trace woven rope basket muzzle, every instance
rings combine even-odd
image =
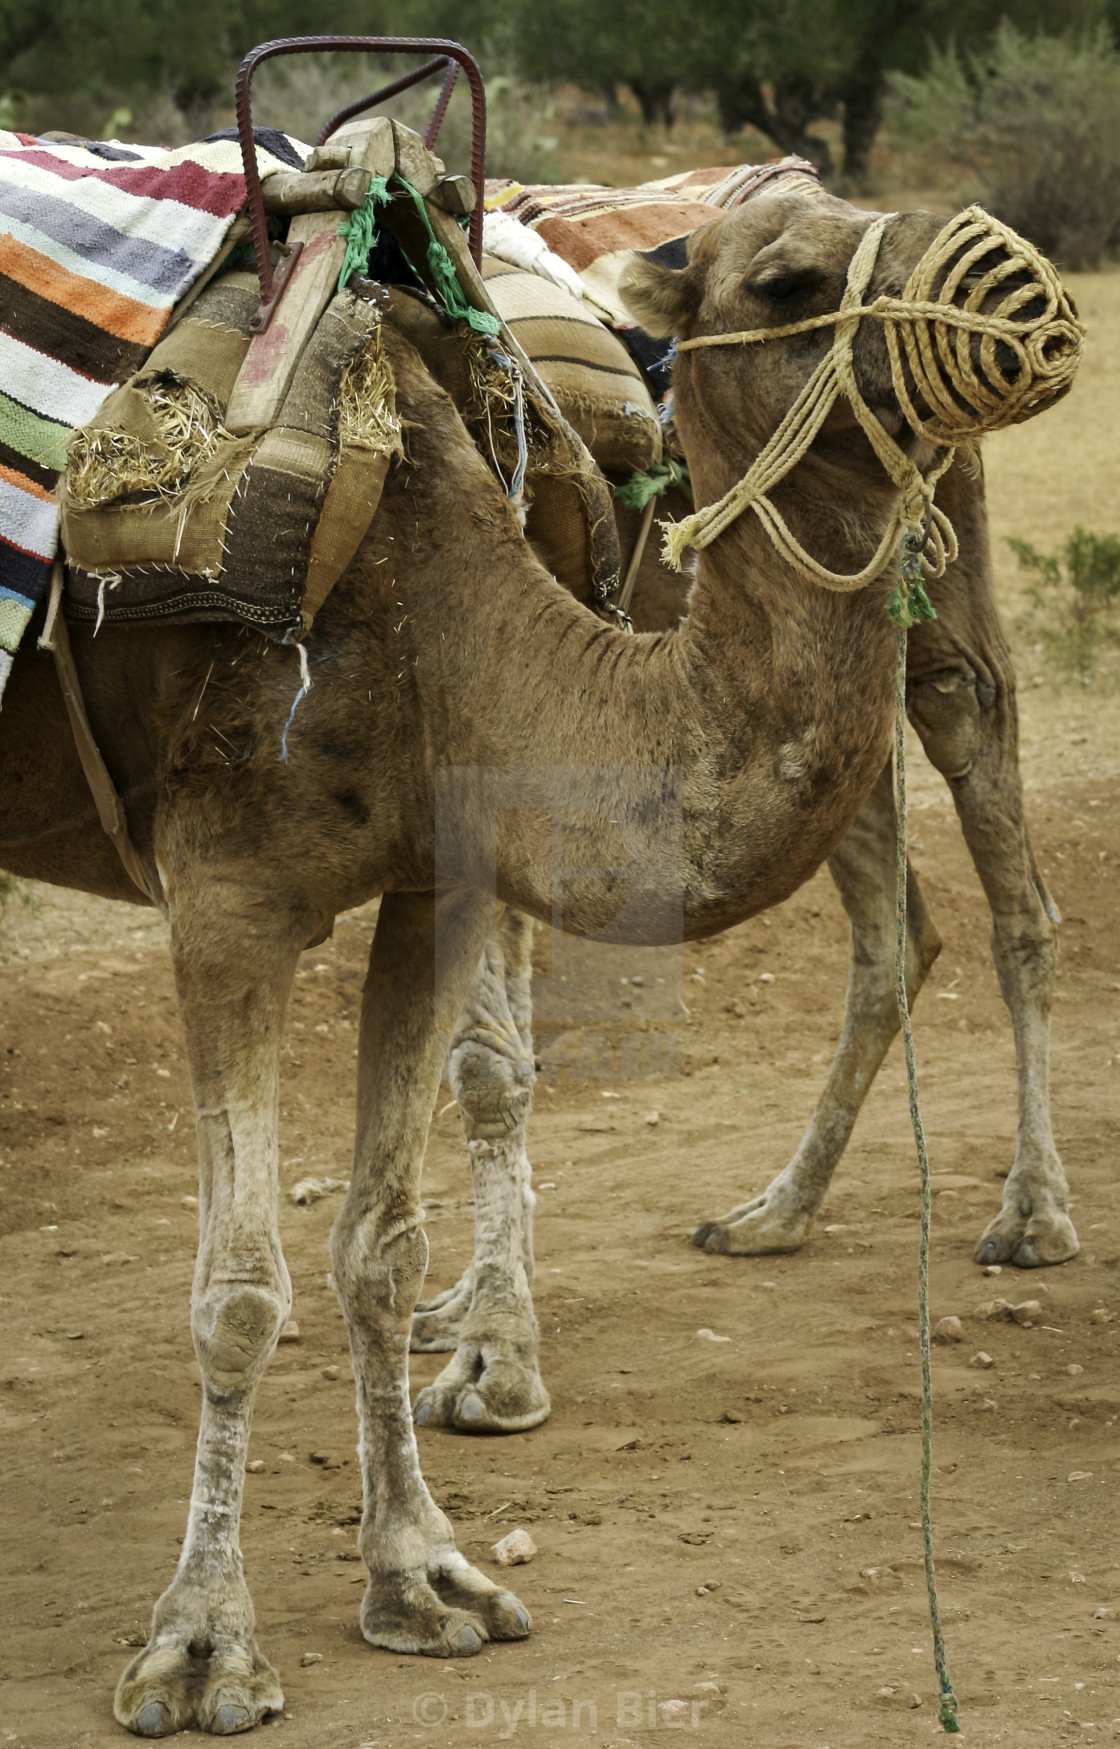
[[[717,502],[666,528],[664,558],[677,569],[685,547],[704,548],[749,507],[757,514],[776,548],[801,574],[835,591],[862,588],[882,574],[904,531],[925,535],[922,568],[939,577],[958,552],[953,529],[933,500],[934,489],[960,445],[975,445],[982,435],[1032,417],[1068,393],[1083,351],[1084,330],[1052,264],[1028,241],[978,207],[970,207],[947,223],[920,257],[901,294],[863,302],[887,228],[898,215],[880,214],[865,231],[850,262],[840,309],[784,326],[681,339],[677,352],[776,341],[822,327],[835,326],[833,344],[744,478]],[[806,454],[839,396],[844,395],[885,470],[900,490],[900,500],[874,556],[860,572],[847,576],[831,571],[805,551],[767,495]],[[852,349],[861,321],[882,321],[897,404],[912,431],[942,451],[925,475],[877,420],[857,384]]]
[[[879,298],[870,308],[884,323],[895,391],[912,430],[939,445],[973,442],[980,434],[1018,423],[1046,409],[1069,391],[1081,357],[1085,335],[1075,307],[1051,263],[1040,252],[993,216],[973,206],[952,219],[921,258],[899,299]],[[928,409],[921,417],[913,405],[916,396]]]

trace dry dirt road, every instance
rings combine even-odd
[[[837,1034],[847,953],[842,914],[825,876],[784,907],[683,958],[685,1077],[658,1083],[542,1082],[533,1121],[542,1360],[555,1407],[543,1428],[505,1440],[420,1431],[424,1470],[473,1559],[514,1523],[529,1526],[541,1552],[516,1578],[536,1623],[533,1639],[450,1664],[398,1658],[366,1647],[359,1636],[353,1400],[341,1318],[325,1272],[333,1199],[281,1211],[300,1338],[279,1350],[258,1403],[242,1542],[263,1645],[283,1672],[287,1710],[264,1734],[283,1749],[523,1743],[534,1749],[717,1742],[768,1749],[900,1749],[938,1736],[917,1517],[916,1176],[898,1056],[887,1061],[811,1243],[794,1258],[713,1259],[687,1246],[689,1228],[763,1186],[798,1141]],[[1052,689],[1025,649],[1025,768],[1038,857],[1067,920],[1054,1025],[1054,1126],[1071,1177],[1082,1255],[1056,1271],[984,1278],[970,1260],[1013,1154],[1012,1038],[986,950],[987,917],[946,796],[930,773],[915,772],[914,856],[946,946],[915,1014],[935,1186],[933,1308],[962,1318],[964,1344],[936,1351],[935,1513],[942,1605],[967,1742],[1046,1746],[1120,1739],[1119,1451],[1120,1224],[1114,1204],[1120,938],[1120,775],[1114,694]],[[125,1741],[110,1714],[112,1687],[178,1557],[199,1402],[186,1313],[195,1229],[191,1108],[161,923],[145,913],[39,888],[35,910],[9,904],[0,933],[0,1417],[4,1449],[0,1749],[96,1749]],[[1091,368],[1062,410],[987,447],[995,530],[1055,544],[1075,520],[1120,528],[1120,486],[1109,396],[1120,357],[1120,276],[1098,275],[1078,283],[1098,338]],[[303,962],[286,1032],[281,1181],[347,1168],[357,1003],[372,920],[356,913]],[[456,1113],[436,1121],[425,1174],[434,1287],[453,1281],[470,1253],[469,1181]],[[1044,1303],[1033,1328],[983,1322],[975,1308],[994,1295]],[[435,1376],[439,1356],[414,1360],[415,1387]]]

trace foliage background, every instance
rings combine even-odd
[[[336,0],[329,12],[308,0],[120,0],[110,9],[97,0],[0,0],[0,124],[30,130],[64,128],[98,137],[190,139],[228,123],[235,66],[249,47],[268,38],[317,32],[453,36],[475,51],[487,76],[493,107],[491,169],[541,180],[557,178],[551,95],[559,88],[584,94],[582,114],[605,125],[632,110],[647,129],[667,135],[680,120],[706,113],[727,142],[748,142],[755,153],[798,152],[813,159],[841,192],[866,193],[873,184],[873,147],[886,131],[914,155],[956,175],[962,192],[980,196],[1071,265],[1092,262],[1116,245],[1120,199],[1120,0],[942,0],[692,0],[687,8],[656,0],[363,0]],[[377,70],[341,56],[295,72],[270,70],[260,83],[260,115],[306,137],[337,104],[378,83]],[[424,113],[418,98],[404,103],[407,120]],[[451,147],[465,122],[452,115]]]

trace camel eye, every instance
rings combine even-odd
[[[776,303],[786,303],[811,289],[815,282],[815,276],[804,271],[775,273],[756,283],[755,290],[763,299]]]

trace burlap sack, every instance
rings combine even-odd
[[[94,422],[77,436],[62,489],[62,538],[68,561],[67,611],[72,617],[127,621],[158,619],[239,619],[283,638],[304,633],[352,557],[376,510],[389,463],[399,448],[391,379],[380,355],[380,316],[375,307],[348,292],[337,294],[324,313],[298,365],[274,428],[233,439],[220,424],[250,340],[248,322],[258,303],[256,275],[228,274],[201,294],[188,316],[154,349],[143,371],[106,401]],[[176,444],[190,462],[197,448],[197,431],[208,424],[209,446],[181,477],[175,472]],[[158,489],[136,483],[157,477],[162,466],[168,477]]]
[[[624,344],[585,304],[551,281],[486,255],[481,265],[488,292],[499,314],[539,372],[566,417],[604,470],[645,471],[662,457],[661,430],[649,389]]]

